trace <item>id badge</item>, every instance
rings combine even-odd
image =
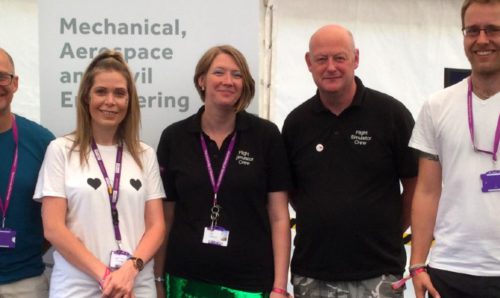
[[[220,226],[216,226],[212,228],[210,227],[205,227],[204,232],[202,243],[209,244],[220,246],[227,247],[228,243],[229,233],[229,231]]]
[[[16,231],[8,229],[0,229],[0,247],[5,248],[15,248],[16,236]]]
[[[496,170],[494,171],[490,171],[480,175],[480,177],[482,181],[482,192],[487,192],[500,191],[500,171]]]
[[[131,256],[128,252],[121,250],[116,250],[111,252],[109,268],[113,271],[114,271],[120,268]]]

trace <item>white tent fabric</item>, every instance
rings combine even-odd
[[[272,70],[269,116],[280,127],[287,114],[296,106],[313,95],[316,89],[306,65],[304,55],[307,50],[310,35],[323,25],[333,23],[341,24],[353,33],[356,45],[360,52],[360,65],[356,73],[367,86],[389,94],[403,102],[416,117],[423,102],[432,93],[443,88],[444,67],[461,68],[470,67],[463,51],[460,15],[462,0],[403,0],[399,1],[389,0],[268,0],[267,11],[272,10],[273,33],[272,52]]]
[[[16,73],[20,76],[19,83],[19,88],[13,101],[12,106],[13,111],[35,121],[40,122],[39,79],[38,33],[38,12],[36,0],[0,0],[0,47],[4,48],[9,51],[16,63]]]

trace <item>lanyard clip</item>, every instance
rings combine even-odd
[[[220,205],[215,204],[215,205],[212,206],[211,211],[211,216],[210,214],[211,222],[211,227],[213,230],[214,226],[216,226],[218,218],[220,217],[220,212],[222,208]]]

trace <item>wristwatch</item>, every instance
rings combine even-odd
[[[139,272],[143,270],[144,266],[144,262],[141,258],[135,257],[134,258],[133,256],[128,259],[132,260],[134,266]]]

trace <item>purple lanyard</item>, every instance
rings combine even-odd
[[[14,115],[12,115],[12,124],[13,138],[15,146],[13,161],[11,167],[8,184],[7,191],[5,199],[5,204],[0,196],[0,208],[2,212],[2,224],[1,228],[4,229],[5,227],[5,223],[10,200],[11,198],[14,181],[17,170],[18,160],[18,133],[17,126]]]
[[[467,101],[468,115],[468,122],[471,139],[474,150],[492,155],[494,161],[496,161],[500,138],[500,113],[499,115],[495,134],[493,147],[493,151],[489,151],[480,149],[475,146],[474,127],[473,113],[472,94],[473,87],[472,86],[471,78],[469,76],[468,83]]]
[[[121,170],[123,150],[123,144],[119,143],[117,152],[116,157],[115,169],[114,182],[112,186],[102,159],[99,151],[94,139],[93,139],[91,143],[92,150],[96,159],[103,176],[106,183],[110,202],[111,212],[114,229],[115,238],[119,247],[121,240],[121,235],[119,227],[119,222],[118,211],[116,207],[118,201],[119,193],[119,187],[121,174]]]
[[[207,168],[214,193],[213,207],[217,205],[217,194],[221,184],[224,175],[226,170],[229,159],[234,147],[237,133],[235,132],[231,139],[218,177],[217,182],[215,182],[214,174],[209,155],[206,143],[202,133],[200,133],[200,140],[202,147],[206,163]]]

